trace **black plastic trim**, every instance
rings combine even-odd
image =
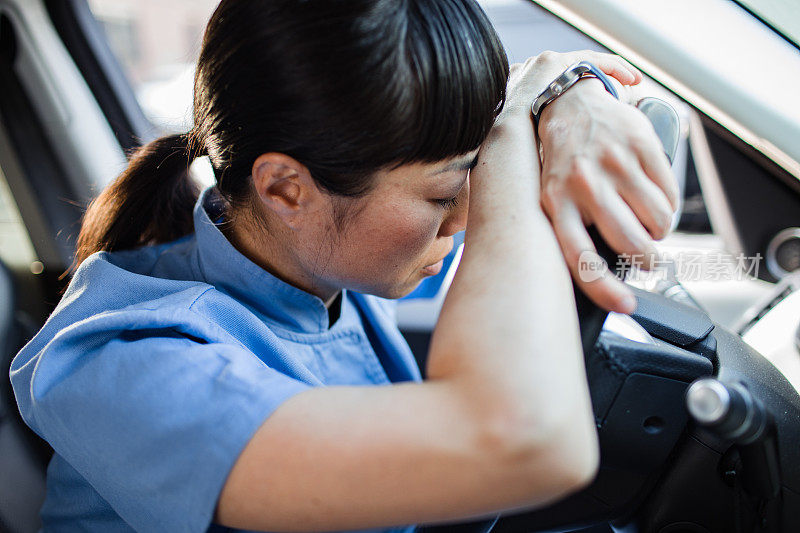
[[[762,23],[784,40],[794,47],[800,50],[800,45],[783,32],[777,28],[771,23],[738,0],[733,0],[735,4]]]
[[[787,228],[800,226],[800,180],[733,134],[709,118],[701,116],[702,120],[724,193],[734,220],[735,230],[742,244],[745,256],[754,257],[757,253],[766,258],[766,251],[769,241],[779,232]],[[758,277],[766,281],[776,281],[763,264],[758,267]]]
[[[35,206],[19,205],[24,220],[27,210],[38,209],[47,223],[46,235],[29,235],[37,254],[41,255],[40,247],[46,242],[53,242],[62,264],[45,264],[46,272],[39,277],[48,281],[47,285],[60,285],[59,281],[50,274],[61,271],[72,262],[77,225],[82,215],[82,211],[77,201],[80,197],[65,178],[67,174],[47,136],[39,116],[16,72],[17,48],[16,30],[8,17],[3,14],[0,18],[2,29],[0,48],[0,114],[13,153],[21,168],[22,176],[5,174],[13,194],[20,179],[25,181],[24,186],[30,187],[38,202]],[[52,294],[54,287],[50,286],[48,294]]]

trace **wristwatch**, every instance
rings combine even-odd
[[[617,99],[619,98],[617,91],[606,75],[598,68],[591,63],[586,61],[581,61],[570,66],[563,72],[552,82],[548,86],[534,101],[531,106],[531,110],[535,124],[538,127],[539,118],[544,108],[565,92],[582,78],[587,77],[594,77],[598,79],[602,82],[609,93]]]

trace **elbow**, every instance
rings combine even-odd
[[[498,461],[500,470],[510,472],[510,479],[518,481],[521,493],[533,499],[520,503],[524,505],[540,505],[578,491],[590,485],[597,475],[600,461],[599,443],[593,416],[584,410],[570,413],[541,413],[535,414],[504,412],[485,426],[481,438],[482,444]]]
[[[552,460],[561,465],[558,471],[560,485],[559,489],[565,494],[577,492],[589,486],[595,479],[599,470],[600,460],[599,444],[595,433],[592,437],[588,437],[577,446],[573,446],[565,453],[572,443],[561,443],[558,448],[551,451]]]
[[[583,416],[575,416],[570,419],[563,420],[551,435],[551,440],[548,449],[550,460],[559,465],[559,473],[566,492],[574,492],[584,488],[591,484],[596,477],[600,463],[600,453],[598,437],[594,417],[590,410],[585,421],[578,422]]]

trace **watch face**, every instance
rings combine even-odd
[[[582,63],[580,64],[579,64],[574,67],[574,71],[578,77],[583,76],[581,75],[585,74],[591,70],[590,66]]]
[[[572,66],[564,72],[551,85],[551,89],[556,97],[579,80],[584,74],[590,70],[588,66],[579,63]]]
[[[590,66],[584,63],[577,63],[572,65],[548,85],[547,89],[537,97],[531,107],[533,114],[537,116],[543,107],[560,95],[574,84],[586,73],[590,71]]]
[[[576,81],[581,76],[581,72],[578,69],[581,67],[573,67],[563,73],[557,80],[563,80],[561,84],[567,87]]]

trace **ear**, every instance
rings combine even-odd
[[[322,193],[317,186],[306,166],[289,156],[279,153],[270,152],[260,155],[253,164],[252,175],[254,186],[262,205],[280,217],[288,226],[293,227],[298,219],[305,214],[317,210],[323,198]]]

